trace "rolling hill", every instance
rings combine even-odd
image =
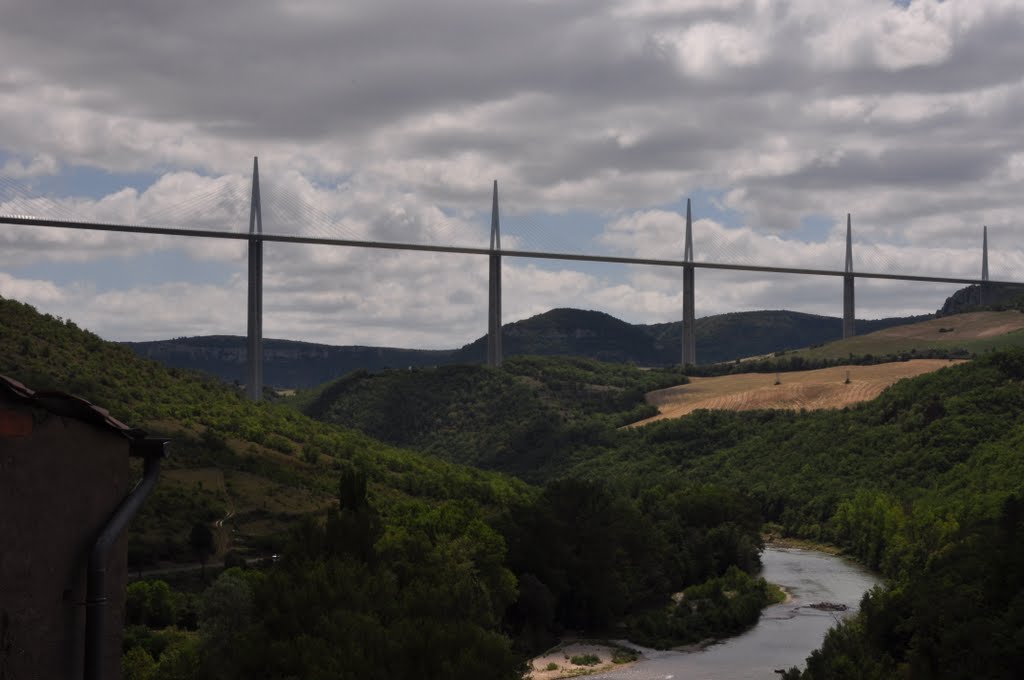
[[[607,428],[619,426],[657,412],[643,401],[647,391],[687,382],[680,369],[640,369],[631,365],[600,362],[578,357],[512,356],[498,369],[477,365],[454,365],[422,369],[385,371],[381,373],[355,372],[290,401],[310,417],[356,429],[394,445],[413,448],[444,459],[518,475],[529,481],[543,481],[533,473],[547,460],[574,442]]]
[[[889,328],[818,346],[786,353],[788,357],[801,357],[808,360],[841,359],[851,356],[883,356],[910,353],[922,353],[932,350],[949,352],[960,351],[964,354],[975,354],[996,349],[1024,346],[1024,314],[1018,311],[974,311]]]
[[[393,368],[420,367],[451,363],[454,350],[427,350],[358,346],[338,346],[278,339],[264,339],[264,379],[266,384],[287,388],[309,388],[355,370],[377,371]],[[141,357],[154,360],[170,367],[200,371],[215,376],[228,383],[243,383],[247,380],[246,338],[242,336],[216,335],[218,336],[183,337],[170,340],[122,343]]]
[[[920,359],[902,362],[894,362],[861,366],[839,366],[813,370],[787,372],[778,376],[762,373],[748,373],[706,378],[694,377],[686,384],[653,391],[646,395],[646,401],[658,408],[659,414],[631,424],[636,427],[660,420],[681,417],[699,409],[739,411],[763,409],[811,410],[840,408],[875,398],[886,388],[900,380],[924,374],[960,362],[941,359]]]
[[[171,437],[173,448],[159,487],[131,527],[129,549],[133,564],[192,559],[187,543],[190,527],[232,515],[219,530],[220,546],[265,553],[278,548],[284,532],[307,517],[319,515],[336,499],[338,470],[351,463],[367,471],[372,497],[379,500],[384,513],[414,499],[474,498],[485,504],[525,494],[525,487],[516,481],[445,463],[439,459],[393,448],[358,432],[310,419],[293,409],[278,404],[249,402],[234,388],[202,374],[164,366],[139,357],[122,345],[106,341],[68,321],[38,312],[31,306],[0,297],[0,372],[36,389],[52,389],[73,393],[109,410],[115,418],[155,435]]]
[[[672,366],[679,362],[681,342],[681,323],[677,322],[649,325],[633,325],[601,312],[561,308],[503,326],[503,348],[506,357],[521,355],[574,356],[616,363],[631,363],[642,366]],[[329,345],[270,339],[264,341],[266,384],[282,388],[310,388],[359,369],[378,371],[388,368],[420,367],[484,362],[486,354],[486,335],[456,350],[425,350]],[[841,319],[788,311],[758,311],[724,314],[697,319],[697,359],[704,364],[810,346],[840,337]],[[229,383],[246,381],[245,338],[240,336],[207,336],[160,341],[123,343],[139,355],[171,367],[201,370]],[[859,331],[866,332],[929,318],[929,316],[858,321]]]

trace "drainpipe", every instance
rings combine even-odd
[[[111,553],[120,536],[141,507],[156,485],[159,474],[161,460],[166,457],[169,443],[167,439],[138,439],[131,442],[129,455],[142,457],[144,461],[144,470],[142,478],[120,504],[101,531],[91,550],[88,565],[86,603],[85,652],[84,680],[103,680],[103,644],[108,602],[106,578],[107,566]]]

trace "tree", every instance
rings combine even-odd
[[[127,680],[153,680],[157,669],[157,664],[149,653],[141,647],[132,647],[123,655],[122,662],[123,677]]]

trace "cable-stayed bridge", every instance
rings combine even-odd
[[[655,253],[627,244],[630,254],[622,254],[622,237],[615,244],[598,238],[582,243],[522,212],[507,216],[502,230],[497,181],[493,185],[489,234],[472,217],[433,210],[424,215],[403,208],[402,197],[372,220],[354,220],[344,215],[347,209],[358,208],[358,201],[324,207],[317,199],[325,193],[305,182],[261,182],[256,158],[248,187],[235,178],[179,177],[169,193],[189,195],[185,200],[161,200],[158,192],[131,195],[132,201],[119,201],[116,194],[82,208],[82,202],[49,198],[27,183],[0,177],[0,223],[14,227],[37,227],[243,241],[248,244],[248,393],[257,400],[262,392],[262,345],[263,243],[282,243],[487,256],[489,261],[488,364],[501,364],[501,261],[503,257],[681,268],[683,289],[681,362],[696,363],[695,328],[695,270],[700,269],[843,277],[843,338],[855,335],[855,282],[856,278],[963,284],[1021,284],[1008,279],[989,279],[987,227],[982,230],[980,253],[959,249],[929,249],[913,258],[915,269],[910,271],[898,247],[858,243],[858,259],[854,259],[851,216],[847,215],[844,268],[827,267],[827,262],[839,262],[833,249],[815,248],[810,261],[785,253],[783,262],[763,262],[755,251],[734,239],[699,236],[697,250],[694,245],[692,213],[687,199],[684,232],[673,236],[668,244],[654,243]],[[977,277],[954,273],[964,269],[951,264],[976,256],[980,262]],[[264,217],[275,227],[273,232],[264,230]],[[679,250],[683,256],[677,259],[664,255]]]

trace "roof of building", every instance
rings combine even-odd
[[[72,418],[84,422],[112,431],[134,441],[144,439],[147,433],[129,426],[111,416],[109,411],[79,397],[58,391],[34,391],[18,381],[0,374],[0,394],[12,396],[16,399],[46,410],[56,415]]]

